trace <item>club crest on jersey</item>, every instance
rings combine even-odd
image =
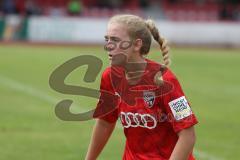
[[[144,101],[147,106],[147,107],[151,108],[153,106],[155,99],[155,93],[153,92],[148,91],[144,91],[143,93],[143,97]]]

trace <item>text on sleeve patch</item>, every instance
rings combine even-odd
[[[186,96],[182,96],[182,97],[176,99],[168,103],[170,107],[175,119],[178,120],[180,120],[191,115],[192,113],[191,109],[185,97]]]

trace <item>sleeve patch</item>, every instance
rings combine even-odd
[[[182,97],[176,99],[168,103],[170,107],[175,119],[178,120],[180,120],[191,115],[192,113],[191,109],[185,97],[186,96],[182,96]]]

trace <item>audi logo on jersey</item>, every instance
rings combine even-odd
[[[120,115],[120,119],[122,124],[124,128],[135,127],[141,127],[151,129],[155,128],[157,124],[157,121],[152,115],[148,114],[143,114],[128,112],[121,112]]]

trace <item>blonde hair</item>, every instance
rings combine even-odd
[[[149,19],[145,21],[145,20],[137,16],[133,15],[115,15],[117,16],[113,16],[110,20],[109,23],[117,23],[122,24],[127,27],[127,30],[129,35],[131,39],[141,39],[143,43],[142,47],[140,50],[140,54],[144,55],[148,54],[149,51],[151,46],[152,37],[153,37],[155,41],[159,44],[161,52],[163,57],[163,61],[164,65],[168,66],[170,65],[169,48],[169,47],[166,40],[161,36],[160,35],[158,30],[153,20]]]

